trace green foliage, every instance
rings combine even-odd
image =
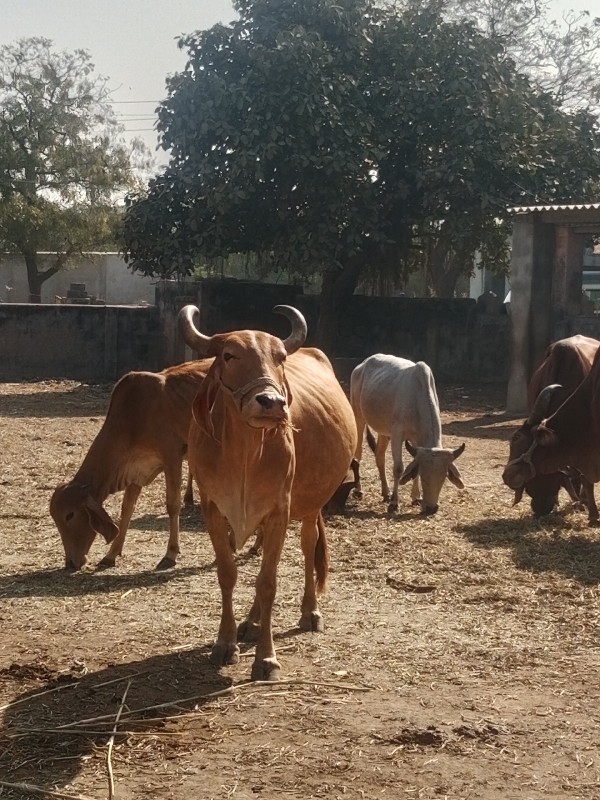
[[[499,242],[508,206],[525,202],[584,199],[592,189],[590,179],[600,174],[596,122],[591,113],[565,114],[548,93],[541,93],[514,67],[497,38],[486,36],[468,21],[444,22],[434,5],[415,3],[402,13],[379,9],[368,0],[238,0],[239,20],[183,39],[190,58],[185,71],[170,80],[168,97],[158,112],[164,147],[172,152],[169,167],[150,184],[147,192],[129,200],[124,227],[125,255],[134,269],[163,276],[193,272],[197,258],[247,252],[268,253],[271,261],[297,274],[332,272],[350,293],[365,268],[407,270],[418,250],[429,271],[433,292],[451,294],[456,274],[471,272],[474,253]]]
[[[129,190],[136,184],[131,164],[132,150],[121,138],[120,130],[109,103],[109,93],[104,79],[93,76],[93,66],[86,51],[55,52],[49,40],[34,37],[0,48],[0,248],[20,252],[26,258],[31,296],[38,296],[42,282],[64,265],[74,253],[97,248],[115,240],[118,213],[115,204],[115,192]],[[56,263],[41,273],[37,267],[37,254],[41,249],[57,252]],[[133,145],[138,157],[147,158],[138,142]]]

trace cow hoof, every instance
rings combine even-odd
[[[257,642],[261,628],[260,624],[247,620],[246,620],[240,624],[237,629],[237,641],[253,642]]]
[[[212,649],[210,660],[213,665],[218,667],[236,664],[239,659],[239,648],[236,644],[216,643]]]
[[[302,615],[299,622],[299,628],[304,631],[319,632],[324,632],[324,624],[322,614],[318,611],[312,611]]]
[[[248,554],[252,556],[256,556],[260,555],[261,551],[261,545],[254,544],[249,548],[248,553]]]
[[[96,570],[101,570],[115,567],[116,559],[112,557],[106,556],[98,563]]]
[[[589,527],[600,527],[600,520],[597,518],[589,518],[588,523]]]
[[[169,569],[175,567],[176,561],[169,557],[165,556],[157,565],[155,569],[158,571]]]
[[[419,499],[413,499],[411,502],[411,506],[420,506],[421,504],[421,500]]]
[[[362,499],[363,497],[363,492],[360,490],[356,490],[356,488],[353,492],[353,496],[358,499]]]
[[[391,514],[392,513],[397,512],[398,508],[398,503],[392,502],[388,504],[387,512]]]
[[[258,659],[254,661],[251,673],[251,680],[256,681],[276,681],[280,680],[280,674],[281,670],[279,662],[274,657],[272,658]]]

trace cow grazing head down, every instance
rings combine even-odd
[[[59,485],[53,493],[50,503],[50,513],[59,531],[65,552],[65,566],[69,569],[79,570],[86,562],[88,553],[95,538],[100,533],[108,544],[118,535],[118,528],[99,502],[90,494],[89,487],[71,482]]]
[[[569,476],[561,471],[541,475],[533,462],[535,449],[542,443],[549,448],[555,441],[555,434],[542,423],[553,412],[564,398],[564,390],[560,384],[553,384],[544,388],[539,394],[529,416],[511,438],[509,448],[509,460],[502,477],[505,484],[515,491],[514,505],[519,504],[525,491],[530,497],[532,511],[537,518],[551,513],[557,505],[560,488],[565,488],[572,497],[575,493]]]
[[[180,325],[185,342],[200,354],[215,357],[214,362],[196,398],[194,405],[194,416],[198,425],[210,435],[214,435],[211,415],[219,390],[232,401],[241,417],[250,427],[274,430],[289,422],[289,407],[292,401],[292,393],[285,375],[284,367],[287,356],[297,351],[305,341],[307,329],[303,316],[295,309],[289,306],[276,306],[273,310],[287,317],[293,325],[292,333],[284,341],[260,331],[244,331],[206,336],[197,329],[193,320],[197,310],[194,306],[185,306],[180,313]]]
[[[439,507],[439,496],[444,482],[447,477],[457,488],[464,489],[464,484],[460,474],[454,462],[465,450],[465,442],[456,449],[414,447],[407,439],[405,445],[407,450],[413,459],[406,467],[399,481],[401,486],[420,476],[422,489],[421,509],[423,514],[428,515],[435,514]]]

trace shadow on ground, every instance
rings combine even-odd
[[[531,517],[516,520],[510,519],[481,520],[475,523],[457,525],[456,529],[475,545],[484,548],[506,548],[512,550],[514,563],[520,569],[538,574],[547,573],[561,574],[585,586],[593,586],[600,583],[600,541],[588,537],[579,531],[574,532],[571,526],[559,511],[538,521]]]

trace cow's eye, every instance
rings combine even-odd
[[[68,523],[73,517],[75,513],[71,511],[67,513],[65,518]]]
[[[227,362],[236,357],[231,353],[227,352],[226,351],[223,355],[223,358],[225,362]]]

